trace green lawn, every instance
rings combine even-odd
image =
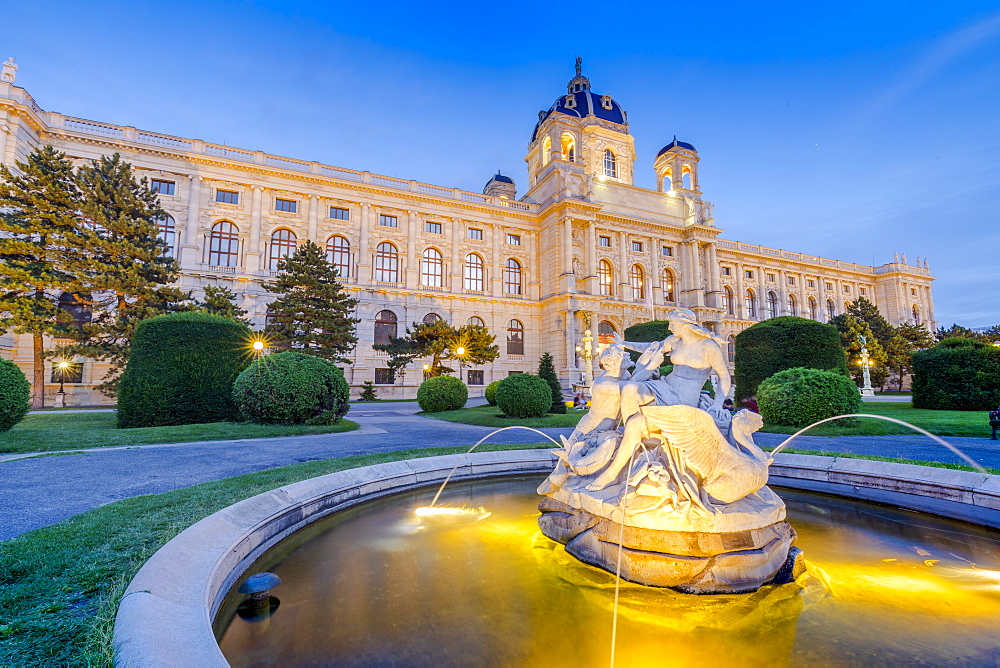
[[[70,413],[52,412],[43,414],[30,414],[11,430],[0,434],[0,453],[46,452],[99,447],[144,445],[148,444],[241,439],[343,432],[358,429],[359,424],[343,419],[333,426],[315,426],[299,425],[291,426],[225,422],[172,426],[125,429],[116,428],[116,412]]]
[[[987,437],[990,432],[986,424],[987,413],[982,411],[959,411],[914,409],[910,402],[874,402],[862,404],[861,413],[880,415],[903,420],[939,436],[960,436]],[[916,433],[908,428],[888,422],[867,418],[859,418],[853,425],[843,426],[828,423],[807,431],[805,435],[834,436],[849,436],[854,435],[875,436],[882,435]],[[794,434],[798,428],[766,424],[761,431],[773,433]]]
[[[586,412],[569,409],[567,414],[549,414],[540,418],[515,419],[503,416],[499,408],[495,406],[484,405],[451,411],[432,413],[419,412],[421,416],[453,422],[498,428],[513,426],[523,426],[536,428],[553,427],[574,427]]]

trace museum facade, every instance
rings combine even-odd
[[[51,144],[79,164],[117,151],[151,184],[168,216],[159,222],[161,235],[181,265],[178,286],[200,297],[206,285],[223,285],[235,291],[257,328],[264,327],[270,295],[262,287],[275,276],[277,261],[308,239],[323,247],[349,293],[358,298],[358,344],[345,371],[354,392],[367,379],[377,383],[381,397],[413,397],[422,376],[420,359],[399,379],[388,372],[386,356],[372,348],[415,322],[439,318],[454,324],[482,323],[496,335],[501,355],[493,364],[461,369],[471,393],[513,372],[535,371],[541,353],[552,352],[565,387],[584,379],[584,330],[593,329],[594,347],[634,323],[663,318],[674,306],[688,307],[705,326],[728,340],[753,323],[776,315],[796,315],[822,321],[843,312],[848,302],[863,296],[873,301],[892,324],[916,321],[935,328],[928,261],[909,264],[904,256],[879,266],[867,266],[724,239],[698,181],[699,154],[691,144],[675,139],[662,148],[653,161],[657,186],[655,191],[633,185],[637,157],[625,110],[609,95],[594,93],[578,66],[577,74],[549,109],[540,113],[527,150],[527,191],[520,195],[512,178],[496,173],[481,192],[472,192],[43,111],[27,91],[14,85],[15,71],[5,67],[0,87],[0,158],[11,168],[38,145]],[[75,359],[72,378],[65,383],[67,406],[109,402],[93,389],[108,368],[103,363]],[[0,355],[17,362],[31,379],[31,339],[9,333],[0,337]],[[48,375],[47,404],[58,389],[58,378]]]

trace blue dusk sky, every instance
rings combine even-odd
[[[580,55],[595,92],[611,94],[627,110],[637,152],[637,186],[654,187],[653,158],[675,134],[700,150],[703,197],[716,203],[715,216],[725,238],[867,264],[891,262],[894,252],[930,258],[938,322],[979,326],[1000,324],[1000,8],[995,1],[806,2],[494,3],[200,2],[55,2],[37,0],[7,5],[0,31],[0,59],[14,55],[19,65],[18,80],[45,110],[475,191],[499,168],[526,190],[525,149],[539,110],[549,108],[573,74],[574,57]]]

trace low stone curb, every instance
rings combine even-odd
[[[296,483],[255,496],[208,516],[179,534],[151,557],[132,580],[120,604],[115,623],[115,664],[128,667],[156,667],[197,666],[205,668],[229,666],[214,637],[212,622],[227,593],[255,560],[282,540],[311,523],[344,509],[376,498],[442,482],[457,465],[453,480],[548,472],[557,460],[550,451],[538,449],[427,457],[348,470]],[[835,457],[781,453],[771,467],[770,485],[823,492],[938,514],[1000,528],[1000,476],[915,465]]]

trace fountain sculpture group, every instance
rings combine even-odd
[[[785,520],[785,503],[767,487],[769,457],[753,442],[753,433],[762,426],[760,415],[744,410],[733,415],[721,405],[731,386],[720,339],[699,325],[692,311],[677,308],[668,315],[671,335],[660,343],[631,343],[617,339],[599,355],[603,373],[591,384],[592,408],[556,454],[561,459],[538,491],[541,495],[539,524],[544,535],[565,544],[567,552],[584,562],[609,570],[632,582],[703,594],[748,592],[765,584],[790,582],[803,571],[801,552],[793,546],[797,534]],[[713,398],[701,390],[713,371],[720,379]],[[662,378],[659,370],[668,354],[674,367]],[[642,353],[634,364],[628,349]]]

